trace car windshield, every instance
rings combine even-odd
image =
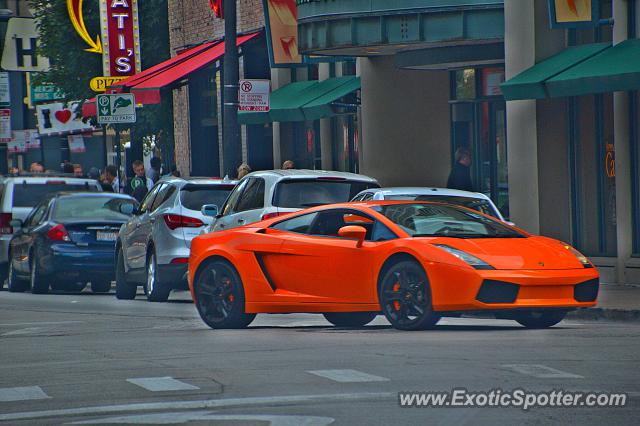
[[[419,204],[396,204],[376,206],[372,208],[384,215],[399,226],[412,237],[442,237],[465,238],[525,238],[525,235],[497,221],[475,212],[452,205],[436,204]]]
[[[386,195],[384,199],[391,200],[403,200],[426,201],[432,201],[460,205],[500,219],[498,214],[488,200],[461,196],[453,196],[433,194],[434,195],[416,194],[403,194],[401,195],[398,194],[394,195]]]
[[[375,183],[369,182],[356,181],[344,179],[318,178],[320,179],[307,179],[284,180],[277,186],[273,201],[273,205],[277,207],[292,208],[304,208],[327,204],[346,202],[350,200],[358,193],[366,189],[379,186]]]
[[[13,197],[13,207],[33,207],[48,195],[58,192],[75,192],[98,191],[97,184],[93,183],[87,184],[82,183],[78,184],[56,183],[26,183],[16,182],[14,186]]]
[[[234,187],[234,185],[187,185],[181,190],[180,199],[182,206],[191,210],[200,211],[204,204],[214,204],[221,207]]]
[[[89,196],[85,197],[79,196],[77,197],[63,197],[58,199],[53,212],[52,219],[58,221],[73,219],[84,220],[104,220],[125,221],[129,219],[129,215],[124,214],[120,210],[120,206],[124,204],[129,204],[136,205],[135,200],[125,198],[105,196]]]

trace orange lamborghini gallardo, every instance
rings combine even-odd
[[[395,329],[414,330],[433,327],[442,316],[459,316],[465,312],[482,311],[493,313],[496,317],[513,319],[526,327],[543,328],[558,324],[570,309],[595,306],[599,285],[599,274],[587,258],[570,246],[554,239],[532,235],[471,209],[441,203],[406,201],[381,201],[377,202],[325,205],[234,229],[199,236],[193,240],[189,262],[189,283],[192,296],[201,318],[212,328],[245,328],[258,313],[322,313],[328,321],[337,326],[364,326],[382,312]]]

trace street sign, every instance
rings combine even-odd
[[[9,20],[6,34],[4,48],[2,55],[1,67],[5,70],[10,71],[37,72],[49,71],[49,61],[47,58],[37,55],[36,50],[39,35],[35,19],[27,18],[13,18]]]
[[[136,123],[135,100],[134,94],[125,93],[123,94],[112,94],[96,95],[97,116],[99,124],[132,123]]]
[[[12,140],[11,121],[11,109],[0,109],[0,142],[8,142]]]
[[[44,84],[36,85],[30,84],[31,94],[31,102],[35,103],[52,101],[64,99],[64,96],[60,90],[55,85],[51,84]]]
[[[90,88],[95,92],[105,92],[107,88],[130,77],[96,77],[90,80]]]
[[[239,80],[239,111],[268,112],[270,109],[270,80]]]
[[[10,99],[10,91],[9,74],[6,72],[0,72],[0,106],[9,106],[11,102]]]

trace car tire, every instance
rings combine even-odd
[[[322,313],[326,320],[335,326],[340,327],[363,327],[369,323],[377,316],[377,312],[333,312],[331,313]]]
[[[8,266],[8,272],[7,283],[8,291],[13,293],[26,291],[28,287],[28,281],[20,278],[19,279],[15,271],[11,260],[9,261]],[[11,258],[11,254],[8,256]]]
[[[40,268],[38,260],[34,258],[31,264],[30,284],[32,293],[35,294],[47,294],[49,291],[49,282],[47,281],[47,277],[40,272]]]
[[[540,329],[552,327],[562,321],[566,315],[568,311],[557,309],[551,309],[549,310],[528,310],[517,313],[515,319],[517,322],[527,328],[534,329]]]
[[[111,289],[111,280],[105,279],[101,280],[97,280],[91,281],[91,289],[93,293],[99,293],[97,294],[103,293],[101,294],[108,293]]]
[[[242,281],[237,271],[229,262],[222,260],[215,260],[204,265],[197,275],[194,290],[196,307],[201,318],[207,325],[214,329],[238,329],[247,327],[257,315],[245,313],[245,295]]]
[[[145,291],[148,301],[153,302],[165,302],[168,300],[171,289],[164,285],[158,280],[157,267],[157,262],[155,252],[151,251],[147,259],[147,281],[145,287]]]
[[[396,263],[386,270],[379,283],[378,292],[379,301],[382,312],[394,328],[408,331],[430,329],[437,324],[441,317],[434,312],[432,306],[431,293],[427,275],[421,265],[416,261],[405,260]]]
[[[117,253],[116,266],[116,298],[122,300],[133,300],[136,296],[137,290],[137,286],[128,282],[126,279],[126,274],[124,264],[124,254],[120,248]]]

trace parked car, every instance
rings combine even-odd
[[[282,170],[259,171],[251,173],[242,179],[219,211],[218,215],[209,229],[210,232],[229,229],[297,211],[308,207],[349,201],[354,196],[362,190],[379,187],[378,181],[367,176],[352,173],[317,170],[302,170],[290,169]],[[220,205],[216,205],[212,212],[216,211]]]
[[[212,328],[242,328],[250,324],[257,313],[322,313],[328,321],[337,326],[364,326],[382,312],[393,327],[403,330],[415,330],[433,327],[442,316],[459,316],[465,312],[481,311],[502,318],[512,319],[529,328],[551,327],[561,321],[570,309],[595,306],[599,285],[599,274],[588,259],[569,245],[550,238],[532,235],[497,220],[460,206],[440,203],[408,201],[377,201],[345,203],[318,207],[229,230],[199,236],[193,240],[189,268],[190,289],[197,309],[204,322]]]
[[[10,222],[15,219],[24,221],[35,205],[51,194],[61,191],[71,192],[86,191],[102,191],[102,187],[97,181],[90,179],[63,177],[51,175],[41,175],[37,176],[21,176],[0,178],[0,287],[1,289],[7,276],[7,264],[9,248],[9,243],[15,230],[10,226]]]
[[[482,193],[443,188],[427,187],[388,187],[370,189],[360,192],[351,201],[404,200],[427,201],[439,201],[459,205],[473,209],[494,217],[504,222],[505,220],[500,211],[489,197]]]
[[[116,295],[118,299],[135,299],[138,286],[142,285],[149,301],[166,301],[173,289],[188,289],[186,275],[191,239],[199,234],[212,221],[211,217],[203,215],[201,211],[203,204],[222,204],[235,186],[236,181],[204,178],[165,178],[156,184],[146,196],[130,220],[122,226],[117,243],[116,260]]]
[[[37,294],[47,293],[49,289],[81,291],[90,280],[93,293],[104,293],[109,291],[114,277],[114,257],[115,243],[120,226],[130,218],[126,211],[131,211],[137,203],[132,197],[126,195],[103,192],[93,193],[60,193],[48,196],[37,204],[25,220],[13,219],[10,224],[16,231],[9,245],[8,280],[8,289],[12,292],[20,292],[28,289]]]

